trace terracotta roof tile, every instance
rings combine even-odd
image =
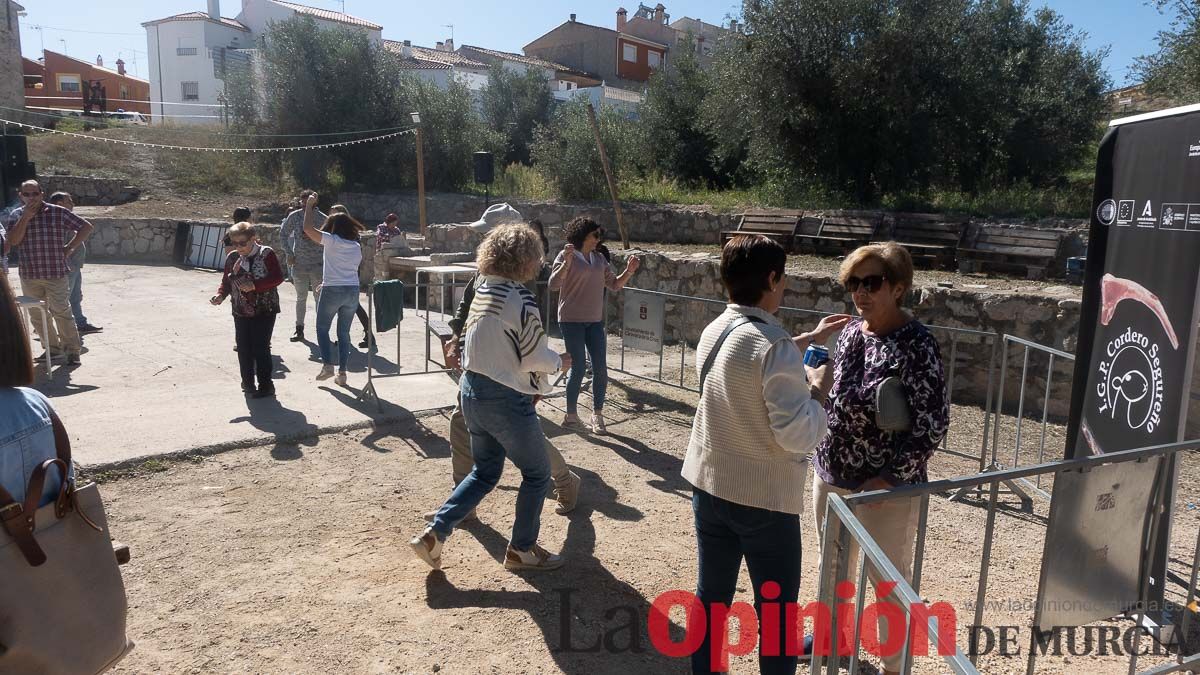
[[[171,21],[202,20],[213,21],[206,12],[194,11],[171,16],[161,19],[149,21],[141,24],[143,27]],[[234,19],[222,17],[220,23],[229,27],[249,32],[249,28]]]
[[[411,46],[411,56],[401,60],[401,66],[410,69],[450,69],[456,67],[473,69],[486,70],[488,65],[454,52],[446,52],[418,46]],[[393,53],[402,54],[403,50],[403,43],[396,41],[384,40],[384,47]]]
[[[549,69],[586,77],[595,77],[590,74],[568,66],[536,57],[532,57],[521,54],[489,49],[476,46],[464,45],[461,49],[473,50],[492,57],[511,61],[531,66]]]
[[[279,0],[272,0],[278,4],[301,14],[309,15],[321,19],[374,30],[382,30],[382,26],[357,17],[342,13]]]

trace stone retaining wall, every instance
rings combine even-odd
[[[171,262],[174,251],[178,220],[172,219],[150,219],[144,218],[130,219],[104,218],[89,218],[96,230],[88,242],[88,260],[118,260],[144,262]]]
[[[739,220],[736,214],[718,212],[704,206],[658,205],[622,203],[622,213],[632,241],[683,244],[719,244],[721,232],[735,229]],[[610,202],[574,204],[506,198],[493,198],[491,202],[506,201],[529,219],[538,218],[549,229],[557,229],[577,216],[590,216],[608,228],[610,240],[620,240]],[[416,193],[373,194],[359,193],[341,193],[338,199],[366,224],[379,223],[390,212],[396,213],[406,229],[416,231],[418,222]],[[484,199],[478,196],[444,193],[429,193],[426,198],[427,224],[460,224],[477,220],[485,209]],[[1064,255],[1080,255],[1086,240],[1087,220],[1045,219],[1031,223],[1011,221],[978,221],[990,224],[1012,224],[1027,227],[1069,230]],[[838,209],[818,212],[829,217],[842,214]],[[889,221],[894,214],[876,211]],[[445,244],[451,246],[458,242],[450,241]]]
[[[134,201],[140,198],[140,190],[123,179],[113,179],[73,176],[52,175],[37,178],[40,184],[47,195],[57,191],[69,192],[77,206],[105,206],[122,204]]]
[[[140,218],[110,218],[98,217],[89,219],[96,229],[88,243],[88,259],[94,260],[169,263],[182,261],[176,259],[175,247],[180,225],[213,225],[228,226],[229,222],[217,220],[191,220]],[[278,251],[282,251],[279,240],[280,225],[260,225],[256,227],[260,242]],[[362,234],[360,241],[365,257],[371,260],[374,253],[375,235],[371,232]]]

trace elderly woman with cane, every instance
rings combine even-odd
[[[558,354],[549,348],[533,294],[523,284],[536,276],[543,260],[543,247],[535,231],[525,224],[504,224],[490,231],[479,246],[477,257],[482,283],[477,286],[465,325],[460,400],[470,438],[474,466],[433,517],[432,523],[410,543],[417,556],[435,569],[440,569],[443,543],[453,531],[498,484],[506,457],[523,473],[518,493],[512,534],[503,565],[510,570],[550,570],[564,565],[562,556],[550,553],[537,544],[543,501],[552,476],[544,436],[535,408],[536,399],[552,390],[549,375],[571,367],[570,354]]]
[[[823,533],[828,494],[844,495],[927,482],[927,463],[945,435],[950,417],[939,345],[928,329],[902,308],[902,301],[914,282],[911,255],[900,245],[889,242],[862,246],[849,255],[840,266],[839,279],[849,294],[860,317],[848,323],[839,339],[833,360],[834,382],[826,407],[830,430],[814,454],[812,495],[813,515],[818,533]],[[858,509],[857,514],[864,526],[907,581],[911,581],[914,542],[920,505],[914,497],[881,502]],[[902,669],[901,652],[883,656],[884,673],[896,674]],[[879,617],[879,643],[885,644],[890,630],[905,630],[905,626],[889,626],[885,617]],[[877,590],[885,579],[868,563],[866,573]],[[849,559],[853,570],[856,552],[852,547]],[[904,616],[904,608],[892,614]],[[896,604],[890,597],[881,601]],[[811,637],[805,647],[811,651]]]

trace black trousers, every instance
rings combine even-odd
[[[254,389],[256,374],[259,389],[273,390],[272,373],[273,367],[270,344],[277,315],[272,313],[251,317],[234,317],[236,342],[242,383],[247,389]]]

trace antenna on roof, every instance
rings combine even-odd
[[[446,24],[441,26],[449,28],[451,33],[450,38],[453,43],[454,40],[454,24]]]

